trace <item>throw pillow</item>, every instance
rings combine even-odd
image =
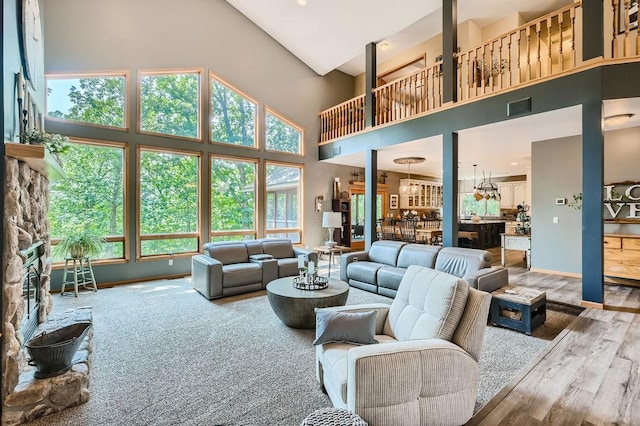
[[[375,338],[375,329],[377,312],[375,310],[363,312],[338,312],[330,310],[316,309],[316,338],[313,344],[317,345],[332,342],[347,342],[357,344],[368,344],[379,343]]]

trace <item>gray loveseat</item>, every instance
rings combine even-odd
[[[291,240],[276,238],[265,239],[206,243],[204,247],[204,254],[199,254],[192,257],[192,286],[207,299],[212,299],[264,289],[268,283],[281,277],[298,275],[298,255],[305,255],[305,260],[317,262],[317,255],[314,251],[293,247]]]
[[[492,257],[491,253],[485,250],[417,244],[410,244],[398,241],[381,240],[373,243],[369,251],[352,252],[342,256],[341,271],[341,280],[346,282],[351,286],[390,297],[395,297],[399,285],[409,265],[417,265],[433,269],[453,275],[463,279],[469,283],[472,287],[485,292],[491,292],[508,284],[508,269],[501,267],[491,267],[491,261]]]

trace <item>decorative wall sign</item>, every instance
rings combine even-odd
[[[604,186],[604,195],[605,221],[628,222],[640,222],[640,183],[636,182],[624,182],[609,184]]]

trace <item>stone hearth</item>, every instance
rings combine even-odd
[[[20,375],[18,384],[6,398],[4,402],[2,418],[2,425],[15,425],[71,407],[84,403],[89,399],[89,376],[90,356],[93,350],[92,342],[93,332],[92,327],[80,345],[73,359],[71,370],[58,376],[42,379],[34,378],[35,367],[28,365]],[[92,312],[90,307],[85,307],[49,315],[45,323],[40,324],[34,335],[36,336],[45,331],[49,332],[65,326],[80,322],[92,322]],[[22,349],[22,355],[28,357],[27,349]]]

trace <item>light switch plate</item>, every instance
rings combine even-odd
[[[554,224],[558,224],[559,222],[559,218],[557,217],[553,217],[553,222]]]

